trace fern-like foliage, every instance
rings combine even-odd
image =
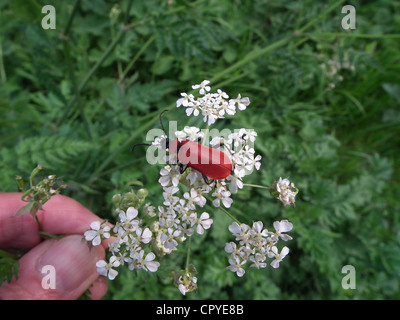
[[[13,277],[17,278],[18,276],[19,266],[19,262],[16,255],[14,255],[2,250],[0,250],[0,287],[6,280],[9,284],[12,281]]]
[[[194,20],[184,22],[180,21],[169,25],[166,30],[162,27],[156,27],[154,31],[156,36],[156,42],[159,50],[161,51],[166,48],[175,58],[196,58],[203,61],[211,62],[216,60],[212,51],[216,47],[228,38],[229,38],[229,34],[220,26],[214,22],[210,22],[206,24],[201,24]]]
[[[67,137],[52,135],[54,136],[47,136],[27,138],[21,141],[16,145],[15,150],[17,157],[17,162],[19,170],[26,170],[32,167],[32,164],[40,163],[47,168],[56,168],[65,165],[81,154],[86,152],[92,148],[92,144],[89,142]]]

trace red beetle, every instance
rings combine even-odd
[[[199,171],[203,176],[204,181],[208,184],[210,184],[208,178],[216,180],[224,179],[230,175],[232,171],[232,163],[228,156],[222,151],[188,140],[179,141],[178,139],[171,141],[167,137],[166,142],[166,148],[168,148],[170,153],[177,154],[177,159],[179,162],[181,174],[189,167]],[[167,109],[160,114],[160,123],[163,131],[166,133],[163,125],[161,119],[162,114],[168,111]],[[132,152],[137,145],[147,145],[151,146],[151,144],[138,144],[133,147]],[[186,165],[185,169],[182,165]]]
[[[181,142],[175,140],[168,144],[170,153],[177,154],[177,160],[182,164],[192,168],[198,171],[207,177],[216,180],[220,180],[230,176],[232,169],[232,164],[228,156],[224,152],[189,140],[184,140]]]

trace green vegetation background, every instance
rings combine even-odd
[[[130,151],[133,144],[144,142],[147,130],[159,126],[157,118],[161,110],[170,109],[166,119],[178,120],[181,125],[202,125],[201,118],[189,120],[181,109],[173,109],[180,92],[189,92],[191,85],[206,79],[211,80],[213,89],[221,88],[233,97],[240,93],[251,98],[251,105],[247,110],[220,122],[218,128],[254,128],[258,134],[255,150],[263,156],[261,170],[245,178],[247,183],[268,185],[278,178],[288,176],[300,189],[296,208],[283,207],[264,190],[247,188],[235,196],[231,213],[247,224],[260,219],[271,228],[273,221],[288,218],[294,225],[289,254],[278,269],[249,270],[242,279],[226,270],[228,256],[223,249],[226,242],[231,240],[227,227],[231,222],[221,210],[207,208],[216,222],[204,237],[196,237],[192,243],[192,262],[198,270],[199,290],[188,295],[191,299],[400,299],[399,149],[400,143],[400,3],[388,0],[370,1],[295,1],[265,0],[129,1],[84,0],[78,1],[2,0],[0,8],[0,190],[17,191],[14,175],[27,176],[38,163],[43,164],[49,173],[62,177],[68,188],[64,193],[76,199],[100,216],[112,220],[110,199],[114,193],[128,191],[130,181],[140,180],[149,191],[148,201],[160,204],[159,167],[146,164],[144,149],[133,156]],[[111,284],[106,299],[183,299],[166,272],[152,274],[122,270],[120,276]],[[357,30],[343,30],[341,7],[346,4],[354,5],[357,13]],[[56,30],[41,29],[41,7],[51,3],[56,9]],[[348,263],[356,268],[356,290],[343,290],[341,268]],[[161,261],[168,270],[184,268],[185,259],[184,247],[181,252]],[[343,67],[332,74],[332,61],[336,61]]]

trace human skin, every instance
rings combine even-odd
[[[90,223],[96,220],[103,221],[89,210],[73,199],[60,195],[54,196],[43,205],[43,210],[39,210],[37,214],[43,232],[56,235],[63,235],[62,239],[42,239],[39,233],[38,225],[34,218],[28,213],[21,216],[16,216],[16,212],[27,203],[21,200],[22,193],[8,193],[0,192],[0,249],[11,252],[15,249],[19,249],[23,254],[19,261],[18,279],[13,278],[10,284],[4,281],[0,288],[0,299],[11,299],[18,300],[22,299],[43,300],[51,299],[58,300],[73,300],[78,298],[89,288],[91,299],[100,299],[107,291],[107,280],[98,274],[95,265],[97,261],[105,258],[105,250],[108,244],[104,241],[101,246],[89,248],[86,242],[81,242],[84,232],[90,228]],[[47,265],[53,266],[55,271],[55,289],[43,288],[42,281],[48,272],[42,273]]]

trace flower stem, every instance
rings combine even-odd
[[[74,17],[76,13],[79,6],[81,0],[76,0],[74,4],[73,8],[70,15],[69,16],[66,27],[65,28],[63,34],[64,37],[68,37],[67,36],[70,30],[72,23]]]
[[[208,140],[209,128],[210,127],[208,124],[206,128],[204,131],[204,135],[202,143],[202,145],[205,145],[206,143],[207,138]]]
[[[38,218],[36,214],[35,213],[35,217],[34,215],[36,221],[38,225],[39,231],[39,233],[42,233],[42,228]]]
[[[185,269],[185,273],[188,273],[189,271],[190,254],[191,250],[191,241],[192,237],[189,237],[188,241],[188,245],[186,261]]]
[[[120,85],[123,81],[128,73],[132,68],[134,64],[142,54],[149,46],[153,41],[154,41],[155,37],[153,34],[147,41],[140,49],[132,59],[129,63],[128,65],[122,73],[119,80],[118,81],[118,85]]]
[[[39,232],[42,238],[47,239],[59,239],[63,238],[64,235],[56,235],[41,231]]]
[[[4,65],[3,57],[3,53],[1,41],[0,42],[0,75],[1,81],[4,85],[5,84],[7,79],[5,70]]]
[[[222,79],[227,75],[230,75],[243,66],[258,58],[284,46],[288,44],[296,35],[293,33],[265,47],[260,49],[256,49],[247,54],[244,58],[238,61],[226,69],[220,72],[212,78],[210,80],[211,83],[215,83],[217,80]],[[335,9],[342,4],[345,0],[339,0],[330,7],[325,10],[320,14],[306,24],[301,28],[297,31],[301,34],[324,18],[329,13]]]
[[[243,184],[243,186],[246,186],[251,187],[264,189],[269,190],[270,187],[263,186],[261,185],[247,184]]]
[[[241,224],[241,222],[226,210],[224,207],[220,206],[217,208],[219,209],[225,213],[226,215],[239,224]],[[212,202],[212,199],[208,196],[204,196],[206,197],[208,201]]]
[[[249,63],[253,60],[274,50],[284,46],[293,38],[290,36],[277,41],[261,49],[257,49],[251,52],[241,60],[240,60],[226,69],[218,73],[217,75],[210,79],[210,82],[213,83],[229,74],[233,74],[236,70],[245,65]]]
[[[113,51],[122,38],[125,33],[126,33],[127,29],[126,27],[122,27],[116,37],[107,48],[103,54],[93,67],[90,70],[86,75],[84,79],[80,84],[75,95],[71,98],[66,107],[64,113],[58,122],[56,126],[60,126],[61,124],[68,115],[72,107],[78,98],[79,94],[84,90],[87,84],[91,78],[96,72],[103,63]]]
[[[348,38],[346,37],[354,38],[375,39],[393,39],[400,38],[400,34],[378,34],[358,33],[354,33],[334,32],[325,32],[323,33],[312,33],[311,32],[310,37],[323,38],[331,36],[336,37],[343,37]]]
[[[80,94],[76,80],[76,78],[73,71],[73,67],[70,52],[70,46],[69,41],[63,41],[64,52],[65,56],[66,63],[69,73],[69,77],[71,81],[73,89],[81,116],[88,136],[89,140],[92,140],[92,134],[90,129],[91,127],[89,121],[86,116],[82,103],[80,101]]]
[[[134,142],[137,137],[150,128],[158,121],[158,117],[153,117],[150,121],[143,125],[136,131],[131,135],[129,139],[126,140],[123,144],[107,157],[104,161],[95,171],[91,176],[88,183],[89,187],[98,177],[98,176],[108,164],[112,162],[115,157],[121,152],[131,148],[128,147]],[[158,113],[160,111],[155,111],[154,114]]]

